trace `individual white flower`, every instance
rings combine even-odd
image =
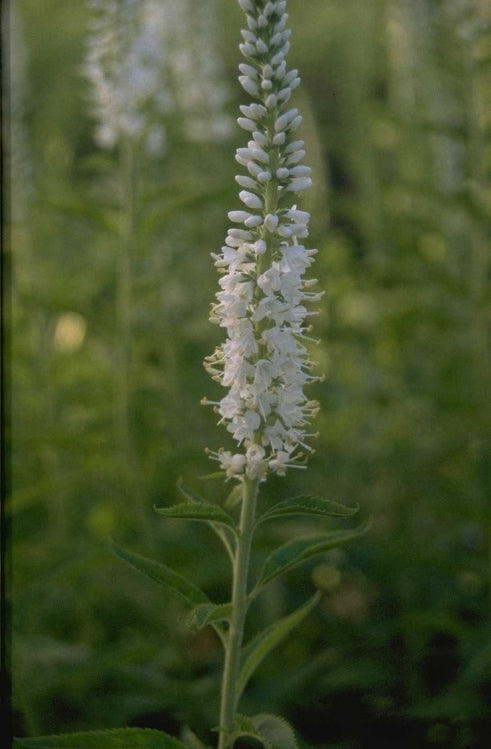
[[[291,196],[311,186],[310,168],[300,163],[305,153],[302,140],[293,140],[302,119],[296,108],[288,108],[287,103],[300,80],[296,70],[288,71],[286,62],[290,33],[287,27],[286,0],[238,0],[248,20],[240,47],[246,62],[239,64],[239,82],[253,101],[240,107],[238,123],[249,135],[248,146],[236,149],[236,160],[246,171],[235,178],[242,189],[238,196],[246,208],[231,211],[228,216],[234,226],[229,229],[221,254],[214,254],[215,264],[222,277],[210,319],[226,330],[227,338],[205,361],[205,366],[214,379],[229,390],[222,400],[214,403],[224,425],[244,451],[243,460],[222,449],[210,455],[218,461],[229,477],[264,480],[269,472],[284,475],[288,467],[303,467],[305,451],[309,451],[307,427],[317,410],[317,403],[306,398],[303,387],[316,380],[304,341],[309,339],[307,304],[319,300],[321,294],[310,290],[315,281],[304,279],[303,274],[311,265],[315,250],[307,249],[298,241],[308,236],[309,214],[291,203]]]
[[[238,474],[241,474],[244,468],[246,461],[245,455],[239,454],[233,454],[228,451],[221,450],[214,456],[218,459],[221,468],[225,471],[227,478],[231,478]]]
[[[264,448],[252,442],[246,450],[245,458],[246,462],[246,471],[249,478],[256,479],[264,479],[267,472],[267,463],[264,458],[266,454]]]

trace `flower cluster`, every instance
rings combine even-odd
[[[220,78],[220,64],[211,41],[215,34],[215,5],[207,1],[206,18],[200,0],[88,0],[91,14],[84,72],[92,85],[92,97],[97,121],[96,140],[102,148],[112,148],[122,136],[142,140],[149,153],[161,153],[164,149],[166,135],[165,120],[172,113],[178,113],[186,136],[194,140],[205,141],[226,135],[229,129],[229,120],[224,108],[228,94]]]
[[[292,92],[300,82],[297,70],[287,70],[286,59],[290,44],[285,0],[238,0],[248,19],[240,49],[246,61],[239,66],[241,86],[254,101],[242,107],[238,124],[251,135],[247,147],[237,149],[236,160],[246,171],[235,178],[242,189],[239,196],[246,209],[231,211],[228,215],[232,224],[220,254],[212,255],[221,277],[211,319],[227,330],[227,338],[205,362],[208,373],[229,391],[219,402],[202,400],[214,406],[224,424],[243,451],[235,454],[223,449],[210,453],[229,477],[266,479],[268,472],[284,475],[288,467],[301,467],[303,460],[302,447],[308,450],[306,428],[319,405],[304,395],[303,386],[316,380],[305,344],[309,338],[306,320],[311,313],[304,304],[318,300],[322,294],[309,290],[317,281],[302,278],[316,251],[305,247],[299,242],[308,235],[309,214],[292,204],[293,195],[311,186],[310,168],[300,163],[305,155],[303,142],[293,135],[302,121],[296,108],[286,108]]]

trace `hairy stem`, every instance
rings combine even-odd
[[[249,563],[254,527],[259,480],[244,478],[243,485],[243,493],[238,541],[233,566],[232,595],[232,613],[226,645],[221,697],[219,736],[219,749],[229,749],[232,743],[231,733],[233,729],[238,696],[236,688],[240,665],[240,656],[244,633],[244,628],[247,609],[247,594]]]

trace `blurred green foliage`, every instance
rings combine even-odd
[[[376,746],[477,748],[486,746],[491,696],[490,650],[491,344],[491,3],[487,0],[289,0],[293,65],[299,68],[304,84],[295,96],[316,184],[301,205],[312,212],[312,245],[319,248],[315,273],[326,293],[314,333],[322,340],[313,353],[327,379],[314,390],[322,405],[317,448],[307,470],[268,482],[261,501],[304,492],[359,506],[374,519],[371,534],[346,549],[325,554],[271,586],[255,607],[255,620],[263,624],[307,599],[316,585],[326,592],[320,606],[262,667],[244,697],[244,710],[281,712],[293,720],[302,746],[354,749]],[[12,249],[11,432],[11,661],[15,733],[28,735],[127,725],[158,726],[176,734],[185,723],[213,742],[222,653],[211,631],[192,634],[185,628],[186,611],[119,562],[109,551],[108,537],[178,567],[221,602],[228,596],[227,565],[207,528],[156,517],[152,506],[172,503],[180,475],[215,502],[226,494],[220,482],[199,479],[212,469],[203,451],[227,439],[199,399],[217,391],[200,364],[222,334],[206,318],[218,283],[210,254],[222,245],[229,210],[237,206],[234,149],[243,142],[238,127],[228,142],[203,145],[186,143],[174,122],[167,152],[159,158],[138,157],[135,240],[130,259],[131,292],[122,311],[119,269],[124,248],[123,184],[119,154],[95,148],[86,82],[81,76],[88,11],[83,2],[20,0],[10,6],[17,42],[11,46]],[[216,41],[232,86],[231,115],[243,99],[235,79],[242,14],[234,1],[220,0],[221,36]],[[259,538],[257,556],[285,534],[285,527],[271,523]],[[306,529],[298,520],[288,522],[288,534]]]

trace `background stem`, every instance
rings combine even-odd
[[[117,418],[116,422],[118,446],[118,467],[123,483],[123,501],[130,503],[136,508],[136,522],[141,536],[150,549],[152,545],[152,537],[145,507],[144,496],[139,478],[138,460],[134,438],[132,434],[131,411],[133,388],[133,375],[135,364],[132,359],[132,321],[134,309],[134,283],[137,242],[138,202],[138,145],[133,139],[124,138],[121,145],[121,173],[122,195],[121,203],[122,217],[122,234],[117,269],[117,311],[118,339],[116,403]]]

